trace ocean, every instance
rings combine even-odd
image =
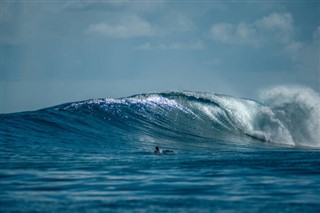
[[[263,91],[259,100],[253,100],[223,95],[199,92],[171,92],[142,94],[118,99],[103,98],[69,103],[35,111],[6,114],[1,114],[0,143],[1,164],[0,177],[0,212],[247,212],[320,212],[320,96],[314,91],[307,88],[295,88],[279,87]],[[154,154],[155,146],[174,151],[169,153]]]

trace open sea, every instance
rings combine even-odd
[[[0,168],[0,212],[229,212],[320,212],[320,95],[310,89],[280,87],[264,91],[259,101],[215,94],[196,92],[179,92],[151,93],[116,99],[95,99],[64,104],[36,111],[5,114],[1,114]],[[155,146],[174,151],[166,154],[154,154]]]

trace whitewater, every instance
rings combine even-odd
[[[125,98],[102,98],[69,103],[35,111],[6,114],[1,114],[1,133],[0,208],[2,212],[125,212],[318,212],[320,208],[320,95],[310,88],[281,86],[262,91],[259,100],[255,100],[210,93],[185,91],[141,94]],[[168,154],[156,155],[152,152],[156,146],[175,151]]]

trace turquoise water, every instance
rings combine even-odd
[[[37,111],[1,115],[1,166],[0,175],[1,187],[0,198],[0,212],[320,212],[320,148],[319,132],[315,131],[319,126],[319,96],[311,91],[302,90],[297,93],[289,93],[274,91],[260,102],[227,96],[188,92],[180,93],[156,93],[140,95],[122,99],[98,99],[65,104]],[[155,146],[175,151],[167,154],[153,154]],[[305,98],[299,99],[299,94]]]

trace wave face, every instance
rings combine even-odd
[[[251,100],[222,95],[197,92],[175,92],[142,94],[120,99],[95,99],[65,104],[37,111],[2,115],[2,119],[6,124],[2,130],[4,135],[10,137],[33,137],[40,138],[53,137],[57,140],[63,141],[76,135],[91,141],[115,138],[125,140],[145,140],[168,139],[174,141],[183,141],[199,139],[216,139],[222,141],[242,142],[246,143],[253,142],[297,146],[320,147],[320,96],[311,89],[279,87],[264,91],[260,102]]]

